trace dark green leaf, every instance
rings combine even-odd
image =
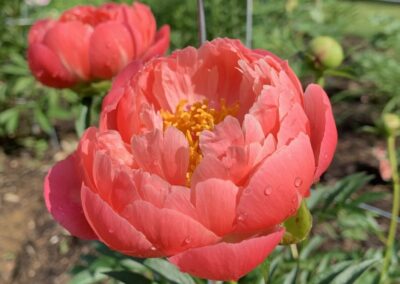
[[[367,260],[360,263],[354,264],[349,267],[341,273],[336,277],[334,279],[332,283],[333,284],[344,284],[342,283],[350,284],[354,283],[364,272],[377,262],[376,258],[371,260]]]
[[[143,264],[151,269],[165,278],[178,284],[195,284],[194,280],[187,274],[185,273],[181,273],[174,265],[163,259],[146,259]]]
[[[132,283],[139,284],[145,284],[152,283],[152,281],[139,274],[137,274],[127,271],[108,271],[110,272],[105,272],[103,273],[110,277],[123,283],[132,284]]]
[[[35,119],[39,125],[42,130],[48,134],[50,134],[53,130],[53,128],[49,120],[39,107],[36,107],[34,110],[34,115]]]

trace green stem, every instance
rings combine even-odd
[[[88,96],[83,98],[82,99],[82,104],[85,109],[86,113],[85,114],[85,121],[84,125],[86,130],[91,124],[91,107],[93,102],[93,98],[92,96]]]
[[[400,205],[400,187],[398,171],[398,165],[396,149],[395,142],[395,135],[389,134],[387,141],[388,153],[390,164],[392,170],[393,192],[393,203],[391,219],[387,241],[386,245],[386,249],[384,261],[380,277],[380,284],[385,283],[387,278],[388,270],[392,256],[396,232],[397,223],[397,219],[399,215]]]
[[[297,246],[296,244],[291,244],[290,247],[291,252],[293,259],[297,260],[299,257],[299,255],[298,251]]]
[[[319,71],[315,72],[317,73],[317,84],[318,84],[323,88],[325,85],[325,75],[323,71]]]

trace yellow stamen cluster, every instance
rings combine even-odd
[[[175,112],[173,113],[161,110],[161,116],[163,119],[163,124],[164,130],[171,126],[175,127],[184,133],[189,145],[190,153],[189,167],[186,176],[189,185],[193,171],[200,162],[202,158],[202,154],[199,145],[199,139],[200,133],[204,130],[209,130],[213,129],[215,125],[222,121],[227,115],[236,115],[239,109],[239,104],[237,103],[228,107],[225,100],[221,98],[219,111],[210,107],[208,101],[204,100],[201,102],[197,102],[189,106],[187,104],[187,100],[181,100],[177,106]]]

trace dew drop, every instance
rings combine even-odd
[[[243,193],[243,194],[247,195],[251,194],[252,190],[251,188],[248,188],[244,190]]]
[[[153,246],[149,249],[152,251],[156,251],[157,250],[155,246]]]
[[[190,244],[192,242],[192,238],[189,236],[185,238],[184,243],[185,244]]]
[[[299,177],[296,177],[294,181],[294,186],[298,188],[299,187],[303,184],[303,180]]]
[[[264,189],[264,195],[268,196],[271,195],[272,191],[272,187],[269,185],[267,185]]]
[[[237,218],[238,223],[239,222],[242,222],[246,219],[247,215],[246,213],[240,213]]]

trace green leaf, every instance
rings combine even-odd
[[[10,134],[14,134],[18,126],[19,120],[19,110],[16,108],[10,108],[0,113],[0,125],[3,125],[5,130],[6,130],[6,133]]]
[[[309,240],[305,247],[301,250],[299,257],[301,260],[306,259],[310,256],[312,252],[316,250],[321,246],[324,241],[324,238],[320,236],[317,235]]]
[[[107,276],[103,273],[110,269],[109,268],[103,267],[101,269],[97,269],[94,271],[90,271],[89,269],[85,269],[81,271],[76,274],[70,279],[69,284],[88,284],[97,283],[102,280],[106,279]]]
[[[350,265],[351,261],[343,261],[332,266],[316,276],[312,283],[315,284],[326,284],[331,283],[331,282],[336,276],[342,272]]]
[[[364,272],[377,262],[376,258],[371,260],[368,260],[352,265],[346,269],[336,277],[334,278],[333,282],[330,283],[334,284],[344,284],[342,283],[350,284],[354,283]]]
[[[308,209],[305,201],[302,202],[295,216],[293,216],[284,222],[284,227],[287,229],[281,242],[284,245],[295,244],[300,242],[304,240],[308,235],[312,227],[312,216]]]
[[[298,268],[296,265],[296,267],[292,269],[288,275],[286,277],[284,282],[282,283],[285,284],[296,284],[296,281],[298,272]]]
[[[50,134],[53,132],[53,128],[49,120],[39,107],[36,107],[34,110],[34,115],[35,119],[39,125],[40,127],[45,133]]]
[[[127,271],[108,271],[110,272],[105,272],[103,273],[110,277],[123,283],[127,283],[128,284],[132,283],[139,284],[145,284],[152,283],[152,281],[139,274],[137,274]]]
[[[29,76],[25,77],[22,77],[17,80],[16,81],[12,89],[12,92],[15,94],[19,94],[25,91],[32,92],[32,87],[34,86],[35,82],[33,77]]]
[[[163,259],[146,259],[143,264],[151,269],[165,278],[178,284],[195,284],[194,280],[187,274],[185,273],[181,273],[174,265]]]

